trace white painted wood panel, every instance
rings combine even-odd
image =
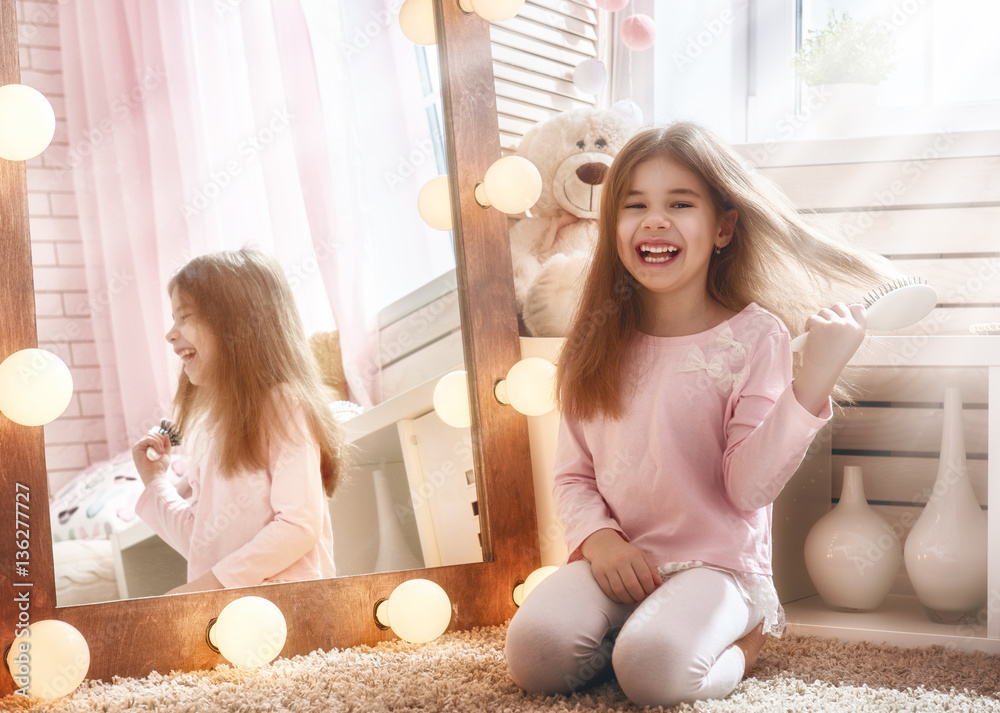
[[[944,158],[928,162],[901,161],[797,167],[766,168],[761,171],[777,183],[797,206],[812,209],[855,209],[859,207],[896,208],[907,206],[938,206],[952,204],[1000,203],[1000,156],[988,156],[979,158]]]
[[[912,408],[902,407],[888,408],[863,406],[844,408],[844,415],[838,418],[834,424],[832,442],[833,451],[876,451],[882,453],[935,453],[939,451],[943,422],[942,408]],[[971,454],[985,454],[987,446],[987,409],[965,409],[962,413],[966,451]]]

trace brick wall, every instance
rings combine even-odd
[[[58,21],[58,0],[17,1],[19,28],[21,83],[41,91],[53,106],[56,117],[56,132],[52,143],[40,156],[27,161],[27,179],[39,346],[60,356],[69,367],[74,379],[74,397],[63,416],[45,427],[46,458],[51,493],[83,468],[107,457],[100,378],[93,334],[72,173],[65,168],[69,149],[67,132]]]

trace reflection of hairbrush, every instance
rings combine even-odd
[[[866,295],[862,303],[867,311],[867,323],[866,330],[883,331],[890,331],[902,329],[914,324],[929,314],[937,304],[937,292],[920,277],[907,277],[880,285]],[[791,342],[792,352],[803,350],[809,332],[803,332]]]
[[[171,446],[179,446],[181,443],[181,436],[179,431],[170,420],[163,419],[155,432],[164,435],[168,435]],[[147,447],[146,456],[151,461],[157,461],[162,455],[152,447]]]

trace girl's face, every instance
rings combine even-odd
[[[709,264],[715,249],[727,245],[732,237],[736,216],[735,209],[718,216],[708,185],[701,177],[666,156],[657,156],[635,166],[630,188],[619,210],[617,229],[618,254],[625,267],[641,286],[655,295],[686,295],[694,299],[707,295],[707,280]]]
[[[218,352],[218,340],[203,320],[198,316],[190,299],[183,295],[176,287],[171,293],[172,314],[174,322],[165,337],[182,361],[184,370],[192,384],[197,386],[204,385],[209,377]]]

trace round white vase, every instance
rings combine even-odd
[[[808,573],[820,596],[827,606],[837,609],[855,611],[867,611],[877,608],[895,582],[902,563],[902,550],[898,536],[891,526],[871,509],[865,497],[862,470],[860,466],[847,466],[844,470],[843,487],[839,502],[832,510],[817,521],[808,534],[805,543],[805,560]]]
[[[809,88],[803,99],[803,115],[805,119],[800,138],[807,139],[818,139],[852,137],[870,135],[877,103],[878,88],[876,85],[860,83],[832,83]]]
[[[987,596],[987,517],[980,505],[971,485],[967,466],[962,421],[962,404],[960,390],[952,387],[945,390],[943,430],[938,474],[926,505],[907,537],[904,549],[905,566],[918,599],[932,620],[947,623],[959,622],[985,605]]]

